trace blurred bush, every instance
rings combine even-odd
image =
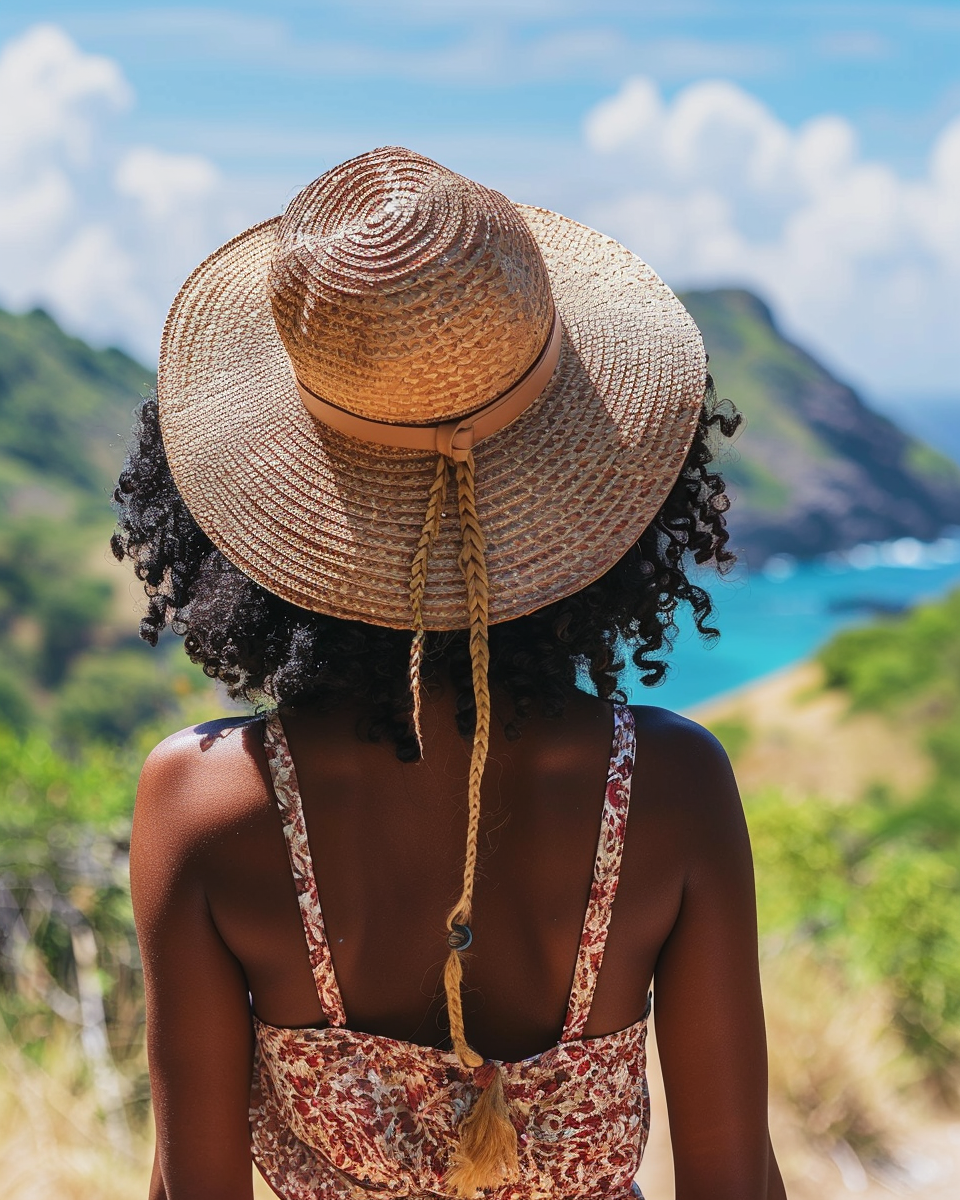
[[[855,709],[893,713],[921,700],[927,714],[933,717],[955,716],[960,698],[960,590],[940,602],[922,605],[899,617],[883,619],[869,625],[844,631],[836,635],[819,653],[818,659],[823,668],[828,686],[843,689]]]
[[[922,1060],[928,1076],[948,1098],[955,1092],[960,1051],[960,845],[944,846],[937,806],[898,805],[879,794],[863,805],[849,806],[809,797],[799,801],[772,791],[748,800],[747,811],[756,862],[761,933],[768,945],[810,945],[847,988],[881,987],[890,998],[890,1017],[910,1054]]]
[[[177,656],[143,650],[118,650],[108,654],[88,654],[76,660],[58,693],[54,713],[54,729],[67,747],[79,747],[92,742],[124,745],[145,727],[159,727],[164,720],[170,721],[180,710],[184,699],[199,691],[212,691],[203,675]],[[170,642],[170,650],[176,653],[180,646]]]
[[[111,605],[113,590],[105,579],[94,576],[86,565],[91,553],[90,541],[70,525],[33,515],[7,520],[0,532],[0,650],[9,665],[40,688],[54,688],[61,682],[72,660],[90,646]]]
[[[13,1042],[39,1064],[64,1027],[75,1030],[86,1056],[98,1102],[119,1143],[126,1128],[128,1105],[143,1111],[146,1094],[141,1057],[142,983],[130,903],[127,871],[131,806],[136,784],[138,754],[94,745],[69,758],[52,747],[49,739],[34,731],[23,737],[0,728],[0,982],[0,1015]],[[132,1078],[125,1079],[115,1066],[127,1062],[134,1067]]]
[[[839,804],[825,797],[789,797],[775,789],[747,799],[747,811],[756,857],[760,919],[764,935],[785,945],[807,943],[848,987],[882,987],[890,999],[890,1020],[906,1048],[945,1097],[955,1101],[960,1090],[960,591],[940,602],[923,605],[902,616],[841,632],[818,655],[828,687],[842,691],[852,711],[872,711],[912,732],[931,764],[930,781],[912,796],[897,796],[887,788],[874,787],[855,804]]]
[[[22,734],[31,726],[35,718],[34,707],[29,693],[18,674],[10,666],[0,663],[0,727]]]

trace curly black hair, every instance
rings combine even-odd
[[[348,699],[359,701],[366,715],[359,733],[370,740],[391,739],[404,762],[420,757],[411,722],[411,702],[407,675],[411,633],[328,616],[296,606],[261,587],[226,559],[195,522],[174,484],[162,440],[156,397],[150,396],[140,405],[131,449],[113,496],[119,525],[110,542],[116,559],[130,558],[148,596],[148,609],[140,624],[140,636],[154,646],[165,626],[184,639],[185,653],[210,676],[221,681],[232,699],[328,709]],[[685,558],[726,571],[733,565],[724,515],[730,505],[720,474],[709,470],[718,437],[731,438],[743,419],[728,401],[719,402],[708,376],[707,399],[690,451],[667,499],[640,538],[606,574],[583,590],[522,617],[490,627],[490,681],[506,690],[515,709],[506,733],[514,738],[536,705],[547,715],[560,715],[581,671],[586,673],[601,698],[623,700],[618,684],[627,649],[644,685],[661,683],[668,668],[660,656],[672,646],[677,606],[687,602],[700,635],[712,640],[719,634],[709,623],[714,610],[708,593],[686,576]],[[457,690],[457,726],[464,735],[472,733],[475,714],[467,631],[428,634],[424,678],[426,686],[439,686],[445,673]]]

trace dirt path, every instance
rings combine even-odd
[[[917,747],[917,729],[909,722],[892,723],[873,713],[849,713],[841,693],[824,690],[822,672],[815,663],[807,662],[764,678],[753,685],[690,711],[692,718],[718,732],[721,741],[728,740],[741,790],[745,794],[770,786],[782,787],[791,794],[830,796],[840,800],[857,800],[872,783],[884,783],[896,791],[915,792],[925,783],[930,766]],[[735,735],[725,740],[724,729]],[[744,743],[738,753],[733,743]]]

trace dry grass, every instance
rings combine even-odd
[[[32,1061],[10,1041],[0,1027],[0,1197],[11,1200],[147,1200],[153,1152],[152,1127],[132,1130],[126,1150],[112,1145],[96,1105],[86,1069],[74,1041],[66,1036],[46,1048],[43,1067]],[[268,1200],[275,1195],[257,1175],[254,1179],[254,1200]]]
[[[151,1151],[147,1135],[132,1136],[128,1152],[122,1153],[110,1145],[74,1042],[67,1040],[47,1048],[46,1060],[54,1069],[45,1069],[28,1059],[4,1034],[0,1043],[0,1194],[7,1200],[122,1200],[147,1196]]]
[[[839,988],[829,968],[815,961],[806,948],[798,945],[768,956],[763,966],[770,1050],[771,1132],[790,1200],[846,1200],[855,1193],[867,1200],[889,1200],[891,1195],[921,1197],[925,1200],[955,1200],[960,1193],[960,1121],[936,1107],[890,1031],[889,1004],[880,992],[856,993]],[[652,1137],[638,1178],[647,1200],[672,1200],[674,1192],[669,1129],[653,1030],[649,1069],[652,1110]]]

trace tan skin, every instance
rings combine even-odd
[[[138,793],[131,859],[133,895],[146,977],[150,1066],[159,1139],[150,1200],[252,1200],[247,1108],[253,1054],[249,999],[262,1020],[280,1026],[323,1025],[261,740],[262,724],[217,722],[167,738],[147,759]],[[677,1200],[784,1200],[785,1192],[768,1140],[766,1051],[758,972],[752,861],[739,796],[726,757],[713,736],[666,710],[637,706],[637,761],[619,890],[586,1037],[609,1034],[639,1020],[652,984],[675,1160]],[[324,916],[350,1028],[427,1045],[444,1045],[439,978],[446,951],[443,918],[459,891],[465,835],[469,742],[456,733],[450,687],[425,702],[425,761],[403,765],[389,743],[371,744],[356,738],[358,711],[286,712],[283,719],[299,779]],[[484,813],[465,1006],[468,1036],[481,1054],[513,1061],[554,1045],[560,1036],[592,871],[612,729],[611,706],[577,691],[562,718],[533,717],[515,742],[503,735],[511,702],[494,693],[494,730],[484,785]]]

